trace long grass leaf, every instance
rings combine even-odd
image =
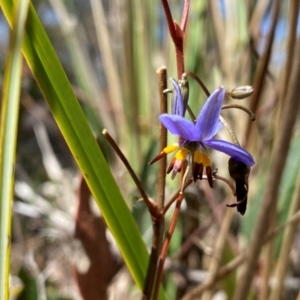
[[[109,228],[115,238],[124,259],[137,285],[141,288],[145,277],[148,259],[148,254],[144,243],[138,229],[104,158],[88,125],[81,108],[73,92],[69,82],[38,17],[32,5],[29,10],[23,53],[51,110],[56,121],[82,173],[83,174]],[[1,0],[0,2],[7,19],[11,24],[12,18],[13,1]]]
[[[29,0],[17,2],[15,9],[12,13],[12,31],[10,37],[10,41],[8,54],[6,64],[4,82],[2,100],[1,123],[1,134],[0,147],[1,151],[0,162],[0,248],[0,299],[9,299],[9,284],[10,262],[10,247],[11,233],[12,211],[14,176],[14,169],[16,149],[17,126],[19,111],[19,104],[21,84],[22,58],[21,48],[24,34],[24,29],[28,10]]]

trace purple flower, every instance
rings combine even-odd
[[[207,100],[199,114],[195,124],[192,122],[177,114],[162,114],[159,118],[161,122],[171,133],[180,137],[180,142],[171,146],[166,147],[160,155],[150,163],[152,163],[164,155],[179,149],[175,156],[175,160],[173,159],[169,168],[168,169],[169,173],[173,169],[173,177],[181,170],[181,166],[178,161],[182,162],[186,160],[188,154],[191,154],[192,158],[192,172],[195,182],[198,178],[202,179],[203,168],[206,167],[206,173],[210,186],[212,186],[212,173],[210,161],[207,152],[207,147],[224,153],[232,157],[250,167],[254,165],[255,163],[250,153],[238,146],[232,143],[226,141],[212,138],[222,129],[223,125],[219,119],[222,106],[225,95],[225,89],[222,87],[212,93]],[[180,93],[177,93],[177,97],[179,97]],[[176,161],[176,167],[174,165]]]

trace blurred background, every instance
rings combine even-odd
[[[241,85],[252,85],[258,93],[240,102],[231,99],[228,103],[238,103],[250,108],[256,115],[256,121],[251,124],[249,116],[242,111],[233,109],[225,110],[222,114],[235,132],[240,142],[253,156],[256,162],[249,179],[248,209],[244,217],[225,205],[236,201],[228,186],[219,180],[211,191],[206,181],[197,182],[187,189],[179,221],[172,240],[166,266],[164,283],[168,299],[179,299],[192,288],[206,281],[214,266],[218,269],[238,255],[246,248],[262,203],[270,166],[274,139],[281,129],[281,113],[284,106],[294,62],[299,53],[294,53],[299,35],[299,1],[253,0],[191,1],[184,43],[185,70],[198,75],[210,91],[222,85],[229,91]],[[93,131],[140,229],[146,244],[151,247],[152,227],[151,220],[143,202],[138,202],[140,196],[127,171],[102,136],[102,131],[105,127],[117,142],[141,180],[149,196],[155,200],[157,166],[148,166],[148,162],[158,153],[159,127],[159,100],[156,70],[162,66],[167,66],[168,77],[177,78],[175,51],[169,33],[161,1],[109,0],[40,0],[32,1],[66,72]],[[14,299],[106,299],[133,299],[139,299],[139,293],[131,279],[92,199],[88,208],[83,208],[78,191],[84,189],[84,184],[71,155],[28,67],[24,61],[17,153],[12,250],[12,295]],[[283,243],[282,231],[266,246],[260,259],[251,294],[249,299],[267,299],[272,285],[284,246],[289,248],[283,287],[283,299],[300,299],[300,226],[295,226],[290,243]],[[294,202],[299,184],[300,146],[299,123],[297,119],[283,174],[281,178],[278,201],[274,203],[270,231],[283,224],[300,209],[300,204]],[[237,271],[235,270],[211,288],[205,295],[206,299],[231,299],[235,290]],[[0,49],[1,83],[8,44],[9,28],[2,13],[0,19]],[[191,79],[189,103],[196,116],[206,98],[198,84]],[[219,175],[229,178],[227,155],[212,153],[211,159]],[[169,4],[174,18],[180,24],[183,1],[170,0]],[[178,178],[173,181],[167,176],[166,200],[178,189]],[[86,218],[79,218],[79,212],[86,209]],[[220,136],[230,140],[225,129]],[[213,258],[218,244],[218,262]]]

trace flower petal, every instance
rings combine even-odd
[[[250,153],[238,146],[234,144],[225,141],[213,139],[214,140],[207,140],[203,142],[205,145],[211,148],[224,153],[244,163],[248,166],[252,166],[256,163]]]
[[[184,105],[182,96],[180,88],[178,83],[175,79],[171,78],[171,81],[174,87],[172,102],[172,114],[175,115],[184,116]]]
[[[215,127],[215,131],[212,135],[212,137],[216,135],[224,126],[222,122],[219,120],[217,126]]]
[[[159,118],[161,122],[172,134],[177,135],[184,139],[189,141],[193,141],[193,136],[194,124],[190,121],[180,116],[176,115],[173,115],[163,114],[159,116]]]
[[[196,125],[194,131],[195,129],[195,135],[197,136],[197,140],[201,141],[203,140],[210,139],[216,134],[219,127],[219,118],[224,98],[225,94],[225,89],[222,87],[213,92],[209,97],[205,103],[197,119]]]

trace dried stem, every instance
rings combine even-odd
[[[163,273],[163,268],[164,264],[168,251],[172,235],[173,235],[177,222],[180,211],[180,207],[183,199],[183,193],[180,193],[178,196],[174,212],[171,221],[169,228],[164,241],[161,253],[159,258],[158,265],[157,275],[156,276],[154,288],[153,300],[156,300],[158,296],[159,288]]]
[[[156,199],[158,207],[160,210],[164,208],[165,188],[166,165],[166,156],[159,160],[158,170],[157,191],[157,195]],[[161,68],[157,70],[158,84],[159,88],[160,106],[160,114],[167,113],[167,95],[163,92],[167,87],[167,71],[165,67],[161,67]],[[167,129],[160,123],[160,141],[159,152],[163,151],[167,144]]]
[[[214,250],[209,267],[210,278],[214,281],[217,275],[221,261],[222,256],[225,244],[227,240],[229,230],[234,212],[235,211],[231,209],[227,209],[224,216],[217,239],[214,245]],[[205,293],[204,294],[202,298],[205,300],[208,300],[212,298],[213,294],[212,285],[212,288]]]
[[[237,267],[243,263],[245,259],[245,255],[239,255],[234,259],[225,265],[225,266],[221,267],[214,279],[210,279],[190,291],[184,296],[182,300],[186,300],[199,299],[200,295],[206,290],[217,284],[215,283],[219,281],[235,270]]]
[[[286,275],[290,254],[291,247],[292,245],[297,228],[297,223],[286,228],[281,246],[281,251],[277,263],[275,273],[275,277],[276,283],[273,289],[271,294],[270,299],[275,300],[282,299],[282,295],[284,286],[284,279]],[[300,171],[298,174],[296,182],[296,186],[294,190],[292,201],[290,207],[289,216],[295,215],[295,212],[299,211],[300,207]]]
[[[292,66],[294,54],[296,40],[297,32],[297,27],[299,12],[299,6],[300,0],[296,0],[291,2],[289,6],[290,8],[288,21],[289,23],[289,28],[287,45],[286,62],[284,66],[283,73],[282,78],[283,76],[282,84],[280,88],[280,94],[278,106],[277,111],[277,117],[278,121],[277,123],[277,127],[280,127],[280,118],[286,95],[287,91],[288,84],[290,77]]]
[[[272,239],[277,235],[285,228],[289,226],[293,226],[300,222],[300,211],[299,211],[293,215],[293,216],[289,218],[287,222],[280,226],[275,229],[268,234],[264,241],[264,243],[266,243],[270,240]]]
[[[247,257],[245,252],[239,255],[231,261],[222,267],[220,269],[216,275],[214,279],[210,279],[188,292],[182,300],[192,300],[195,296],[199,297],[205,290],[210,288],[216,284],[219,281],[228,275],[232,272],[243,263],[247,261]],[[268,234],[263,241],[263,244],[265,244],[275,237],[286,227],[295,225],[295,224],[300,222],[300,211],[299,211],[291,217],[286,223],[280,226]]]
[[[268,65],[270,60],[272,47],[274,39],[275,31],[278,18],[280,9],[281,0],[277,0],[273,2],[273,7],[271,21],[271,26],[269,34],[266,43],[266,47],[264,52],[262,56],[259,60],[257,68],[254,79],[253,86],[254,91],[251,97],[250,110],[255,114],[256,114],[261,95],[263,88],[264,79],[266,75]],[[246,144],[245,148],[249,148],[248,147],[252,141],[251,139],[253,127],[251,122],[248,122],[246,132]]]
[[[214,221],[211,215],[207,218],[210,220],[203,222],[205,224],[200,227],[200,226],[196,229],[190,235],[184,242],[181,246],[180,248],[172,258],[177,260],[185,256],[193,245],[195,244],[195,240],[198,239],[205,234],[212,225],[214,222]]]
[[[239,142],[234,132],[229,125],[221,115],[220,115],[219,119],[227,130],[231,138],[232,142],[239,146],[240,146]]]
[[[130,165],[128,161],[116,143],[110,135],[106,129],[105,128],[102,132],[102,133],[121,160],[130,174],[138,189],[152,217],[158,217],[160,214],[158,210],[157,206],[153,201],[149,199],[139,179]]]
[[[238,286],[235,292],[234,300],[244,299],[246,298],[251,285],[252,279],[255,273],[257,260],[263,243],[263,239],[268,229],[271,208],[276,204],[278,196],[278,191],[289,148],[291,138],[299,106],[298,96],[300,93],[300,87],[299,83],[300,79],[300,58],[298,55],[294,62],[293,69],[286,99],[282,114],[282,118],[281,129],[275,139],[273,152],[269,174],[269,176],[261,208],[259,212],[252,236],[246,263],[245,268]],[[300,40],[298,40],[297,50],[300,51]],[[273,4],[279,5],[278,1]]]

